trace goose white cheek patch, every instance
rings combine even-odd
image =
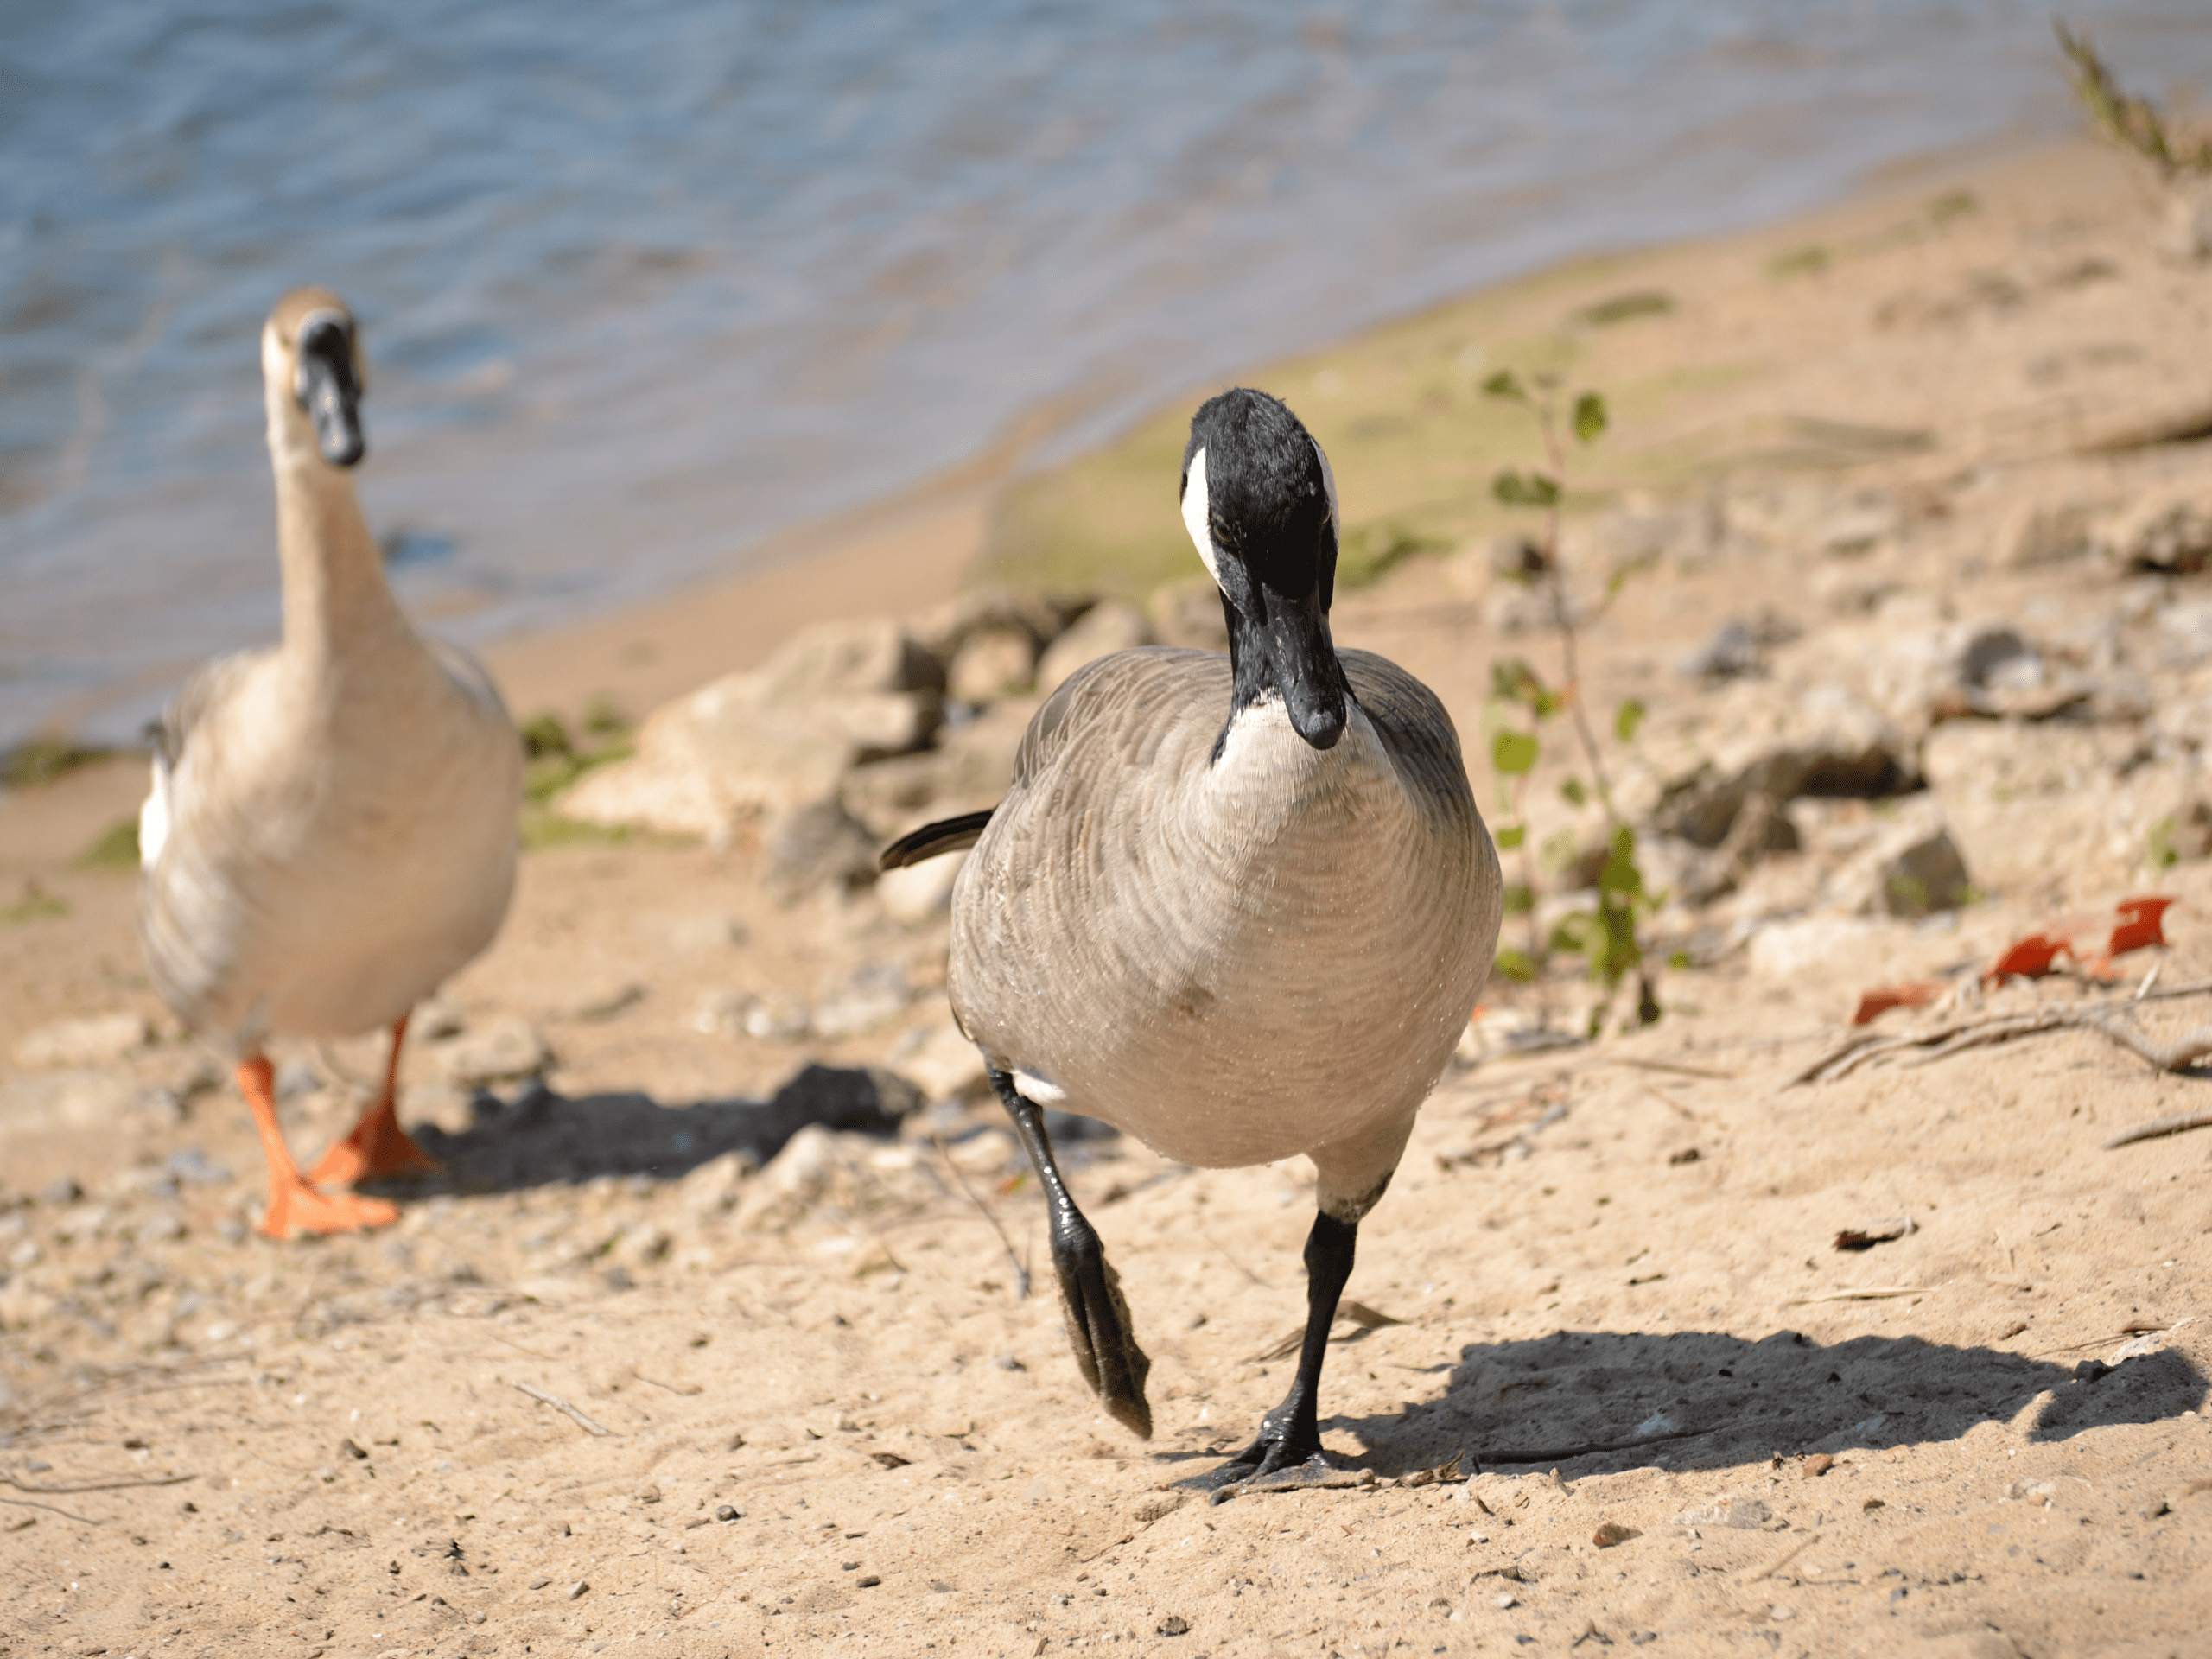
[[[1218,587],[1221,582],[1217,549],[1211,542],[1209,524],[1209,499],[1206,475],[1206,452],[1202,447],[1192,457],[1182,505],[1183,519],[1200,556]]]

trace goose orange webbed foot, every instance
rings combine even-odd
[[[402,1128],[389,1103],[379,1103],[342,1139],[333,1145],[308,1174],[309,1181],[320,1186],[354,1186],[365,1180],[385,1177],[441,1173],[442,1166],[428,1154]]]
[[[281,1240],[302,1233],[315,1235],[366,1230],[388,1225],[398,1219],[398,1207],[386,1201],[346,1194],[325,1194],[303,1181],[273,1183],[269,1205],[258,1230],[264,1236]]]

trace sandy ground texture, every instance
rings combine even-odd
[[[772,891],[760,834],[550,836],[529,854],[505,933],[417,1022],[403,1113],[445,1166],[382,1235],[278,1244],[257,1237],[258,1154],[227,1077],[152,1001],[135,958],[130,872],[79,858],[137,799],[137,766],[88,767],[0,806],[0,1655],[912,1652],[1222,1655],[1563,1653],[2212,1654],[2211,1131],[2106,1145],[2129,1128],[2211,1105],[2197,1071],[2151,1063],[2084,1015],[2167,1042],[2203,1021],[2212,976],[2212,798],[2199,754],[2212,686],[2212,276],[2150,256],[2151,204],[2107,157],[2074,151],[1988,170],[1975,212],[1906,242],[1853,230],[1926,213],[1925,185],[1808,226],[1619,260],[1546,289],[1554,313],[1662,283],[1685,305],[1630,318],[1652,375],[1694,372],[1725,321],[1689,301],[1744,289],[1765,351],[1796,365],[1763,416],[1933,434],[1874,454],[1701,457],[1579,514],[1567,540],[1593,708],[1645,701],[1645,729],[1605,752],[1667,906],[1649,921],[1664,1018],[1582,1041],[1593,994],[1564,958],[1535,987],[1497,985],[1369,1222],[1323,1383],[1324,1438],[1345,1484],[1210,1501],[1193,1482],[1245,1441],[1287,1383],[1312,1192],[1306,1166],[1192,1172],[1116,1136],[1064,1135],[1065,1166],[1122,1274],[1151,1371],[1155,1437],[1138,1443],[1087,1397],[1062,1334],[1033,1179],[946,1042],[944,916],[854,884]],[[1484,695],[1506,658],[1556,674],[1556,646],[1504,549],[1479,529],[1339,600],[1336,633],[1421,673],[1459,720],[1487,809]],[[1540,922],[1572,913],[1602,823],[1559,797],[1567,745],[1557,726],[1529,796]],[[287,1128],[309,1156],[358,1111],[377,1043],[278,1050]],[[522,709],[576,708],[658,634],[651,616],[605,624],[571,663],[540,641]],[[2089,973],[2122,897],[2171,894],[2164,944]],[[2081,947],[2046,978],[1983,983],[2008,943],[2044,931]],[[774,601],[820,618],[853,613],[862,576],[847,569]],[[1997,416],[2087,379],[2078,429]],[[1863,991],[1910,982],[1932,1000],[1851,1027]],[[1390,331],[1332,353],[1347,375],[1405,347]],[[955,500],[927,533],[982,540],[984,515]],[[1776,251],[1818,244],[1859,252],[1775,275]],[[943,594],[880,586],[899,614]],[[1338,456],[1348,514],[1369,484]],[[772,638],[699,674],[758,662]],[[1600,617],[1605,575],[1635,571]]]

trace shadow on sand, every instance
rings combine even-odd
[[[1325,1419],[1322,1429],[1351,1433],[1370,1449],[1356,1461],[1388,1478],[1440,1466],[1462,1456],[1465,1471],[1560,1466],[1562,1473],[1592,1474],[1641,1466],[1711,1468],[1798,1453],[1888,1447],[1957,1438],[1984,1421],[2011,1421],[2049,1391],[2031,1418],[2031,1440],[2056,1442],[2096,1426],[2157,1422],[2203,1405],[2207,1379],[2179,1349],[2168,1348],[2107,1367],[2100,1361],[2041,1360],[1986,1347],[1952,1347],[1913,1337],[1860,1337],[1827,1347],[1786,1330],[1756,1342],[1717,1332],[1634,1333],[1564,1331],[1540,1339],[1465,1346],[1440,1398],[1399,1414]],[[1357,1363],[1338,1351],[1331,1365]]]
[[[639,1175],[672,1180],[727,1153],[739,1152],[764,1165],[801,1128],[815,1123],[831,1128],[895,1135],[900,1118],[920,1103],[912,1088],[889,1073],[810,1065],[793,1076],[768,1101],[728,1099],[667,1107],[640,1093],[608,1093],[568,1098],[533,1084],[508,1102],[486,1091],[474,1096],[470,1125],[456,1135],[429,1125],[411,1131],[421,1147],[445,1166],[442,1175],[391,1185],[391,1191],[417,1198],[442,1192],[485,1193],[584,1182],[603,1176]]]

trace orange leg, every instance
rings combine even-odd
[[[346,1137],[332,1146],[310,1172],[309,1179],[321,1186],[347,1186],[385,1175],[435,1173],[442,1167],[402,1129],[396,1114],[397,1072],[408,1018],[404,1015],[393,1027],[385,1076],[378,1098]]]
[[[301,1174],[286,1146],[276,1116],[273,1067],[266,1057],[257,1055],[237,1067],[237,1083],[251,1111],[261,1137],[270,1176],[270,1202],[259,1230],[268,1236],[283,1239],[297,1231],[317,1234],[363,1230],[389,1224],[398,1217],[395,1205],[378,1200],[321,1193]]]

